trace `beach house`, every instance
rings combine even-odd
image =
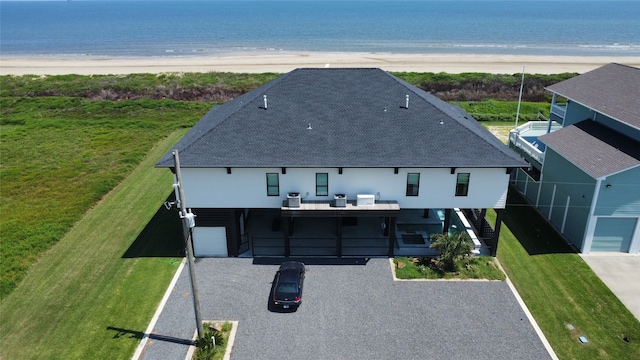
[[[532,165],[530,169],[520,169],[512,174],[517,187],[577,250],[583,253],[598,252],[619,252],[638,253],[640,249],[640,69],[628,66],[612,63],[546,88],[553,94],[549,120],[530,122],[518,127],[510,133],[509,145]]]
[[[178,153],[185,201],[195,215],[194,248],[198,256],[278,255],[283,256],[325,255],[330,256],[392,256],[396,254],[429,252],[429,234],[446,231],[467,231],[471,227],[459,209],[474,209],[476,215],[491,207],[497,211],[497,224],[489,224],[498,229],[506,202],[510,176],[513,170],[530,166],[460,108],[442,101],[380,69],[297,69],[209,111],[175,146]],[[478,240],[484,240],[495,255],[498,233],[482,225]],[[176,171],[171,151],[155,165]]]

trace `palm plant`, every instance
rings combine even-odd
[[[440,251],[441,254],[435,259],[434,264],[438,270],[445,272],[450,271],[456,271],[459,267],[465,263],[471,258],[472,250],[472,243],[469,235],[465,232],[457,232],[451,234],[447,233],[435,234],[431,234],[432,243],[430,248]]]

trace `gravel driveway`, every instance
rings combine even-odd
[[[537,359],[551,358],[505,282],[480,281],[394,281],[389,261],[383,258],[334,260],[335,264],[326,264],[327,259],[306,260],[307,270],[302,306],[296,312],[284,313],[269,311],[268,300],[272,281],[280,261],[243,258],[210,258],[197,260],[196,267],[203,320],[225,319],[240,321],[231,359]],[[189,349],[184,343],[194,335],[195,323],[187,269],[182,273],[144,351],[142,359],[183,359]]]

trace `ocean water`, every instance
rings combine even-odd
[[[154,57],[208,55],[249,52],[310,51],[341,52],[446,53],[607,56],[640,56],[640,1],[372,1],[279,1],[264,0],[260,1],[69,1],[23,2],[0,1],[0,53],[4,56],[20,55],[105,56],[150,56]]]

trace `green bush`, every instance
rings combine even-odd
[[[444,234],[440,233],[431,235],[432,243],[430,248],[440,251],[441,254],[437,257],[433,263],[436,269],[442,272],[450,272],[459,271],[461,267],[467,265],[471,257],[472,253],[473,245],[469,236],[466,232],[458,232],[451,234]]]
[[[228,339],[232,326],[230,322],[225,322],[222,327],[222,331],[218,331],[212,328],[210,323],[204,323],[203,325],[205,332],[203,339],[198,339],[195,344],[197,348],[192,359],[199,360],[203,360],[222,359],[226,351],[226,347]],[[211,339],[215,339],[215,346]]]

